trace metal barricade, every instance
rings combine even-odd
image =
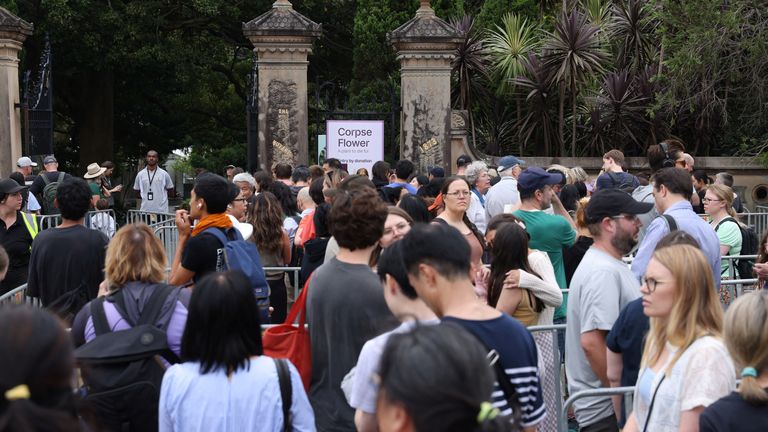
[[[35,307],[41,307],[40,300],[37,298],[29,297],[26,295],[27,287],[27,283],[12,290],[7,293],[0,296],[0,307],[4,306],[26,304]]]
[[[556,411],[550,411],[550,413],[554,412],[558,413],[562,410],[563,398],[564,393],[562,388],[563,382],[561,378],[562,374],[562,365],[560,361],[560,357],[558,331],[566,329],[566,324],[558,324],[554,325],[532,326],[527,329],[533,334],[539,332],[552,334],[552,350],[556,380],[555,393],[556,407]],[[564,423],[562,418],[558,417],[558,430],[564,430],[567,432],[567,418]]]
[[[40,231],[51,228],[53,228],[61,224],[62,220],[61,215],[41,215],[37,216],[38,226]]]
[[[136,210],[128,210],[126,217],[126,223],[130,224],[133,223],[143,223],[148,225],[154,229],[167,226],[175,227],[175,214],[170,213],[147,212]]]
[[[754,228],[756,235],[757,233],[758,238],[762,238],[762,236],[768,229],[768,212],[761,211],[763,212],[751,213],[739,213],[738,216],[739,220],[745,224]]]
[[[599,389],[585,390],[577,392],[569,397],[559,412],[558,410],[559,416],[558,423],[560,432],[568,432],[567,417],[568,419],[568,411],[575,401],[588,397],[593,398],[609,398],[618,395],[630,396],[625,404],[625,412],[627,419],[631,412],[632,404],[632,398],[635,388],[634,386],[630,387],[602,388]]]
[[[173,261],[178,244],[178,231],[174,224],[174,226],[162,226],[153,229],[154,233],[161,241],[165,250],[169,264]]]

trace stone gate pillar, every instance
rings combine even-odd
[[[441,166],[450,173],[451,109],[450,89],[451,81],[451,63],[461,39],[452,27],[445,21],[436,16],[428,0],[422,0],[414,18],[388,34],[388,39],[396,51],[401,65],[401,97],[402,111],[401,116],[400,157],[413,161],[421,172],[426,172],[427,166]]]
[[[0,176],[7,177],[15,168],[15,162],[22,154],[20,111],[16,106],[19,102],[19,54],[27,37],[32,34],[33,26],[20,18],[14,15],[4,8],[0,7]]]
[[[244,35],[249,38],[257,55],[258,85],[258,118],[259,166],[269,171],[275,163],[284,162],[294,165],[308,163],[308,138],[307,57],[311,52],[313,42],[321,35],[321,25],[314,22],[295,11],[288,0],[276,0],[271,10],[243,25]]]

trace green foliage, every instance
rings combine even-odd
[[[514,13],[504,14],[501,25],[490,31],[486,42],[488,51],[494,62],[494,75],[500,92],[510,91],[513,80],[523,74],[529,53],[537,48],[537,43],[535,29],[527,20]]]
[[[479,28],[492,29],[502,25],[503,17],[509,13],[513,13],[524,19],[526,19],[532,22],[538,19],[540,11],[537,2],[532,0],[487,0],[482,2],[482,6],[477,14],[476,21]]]

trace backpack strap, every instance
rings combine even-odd
[[[292,405],[292,386],[290,372],[285,359],[273,359],[277,370],[281,396],[284,421],[283,431],[288,432],[292,430],[292,420],[290,414],[290,409]]]
[[[727,216],[727,217],[723,219],[716,225],[715,229],[716,233],[718,231],[720,227],[724,222],[731,221],[739,225],[737,221],[733,218],[731,216]]]
[[[98,297],[91,302],[89,307],[96,336],[97,336],[111,332],[111,329],[109,325],[104,306],[105,297]]]
[[[139,319],[136,325],[142,325],[147,324],[154,325],[159,317],[162,307],[169,296],[176,288],[168,285],[160,285],[155,288],[145,304]]]
[[[44,184],[45,185],[47,185],[51,183],[47,175],[47,172],[45,172],[38,174],[43,178]]]
[[[677,224],[675,220],[671,215],[664,214],[660,215],[665,219],[670,231],[670,232],[678,230],[678,228]]]
[[[618,176],[613,172],[611,171],[606,172],[606,173],[612,181],[613,185],[613,187],[617,187],[620,186],[620,181],[618,180],[617,179]]]
[[[59,183],[63,182],[65,173],[63,172],[59,172],[59,175],[57,179],[57,183]]]
[[[219,229],[215,227],[211,227],[204,230],[200,233],[207,233],[211,234],[219,240],[224,247],[230,241],[243,240],[242,236],[239,231],[233,227],[227,229],[227,234],[234,232],[234,239],[227,238],[229,237]]]

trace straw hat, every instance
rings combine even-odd
[[[87,173],[83,177],[86,179],[90,179],[99,177],[104,174],[107,168],[101,167],[96,163],[90,163],[87,168]]]

